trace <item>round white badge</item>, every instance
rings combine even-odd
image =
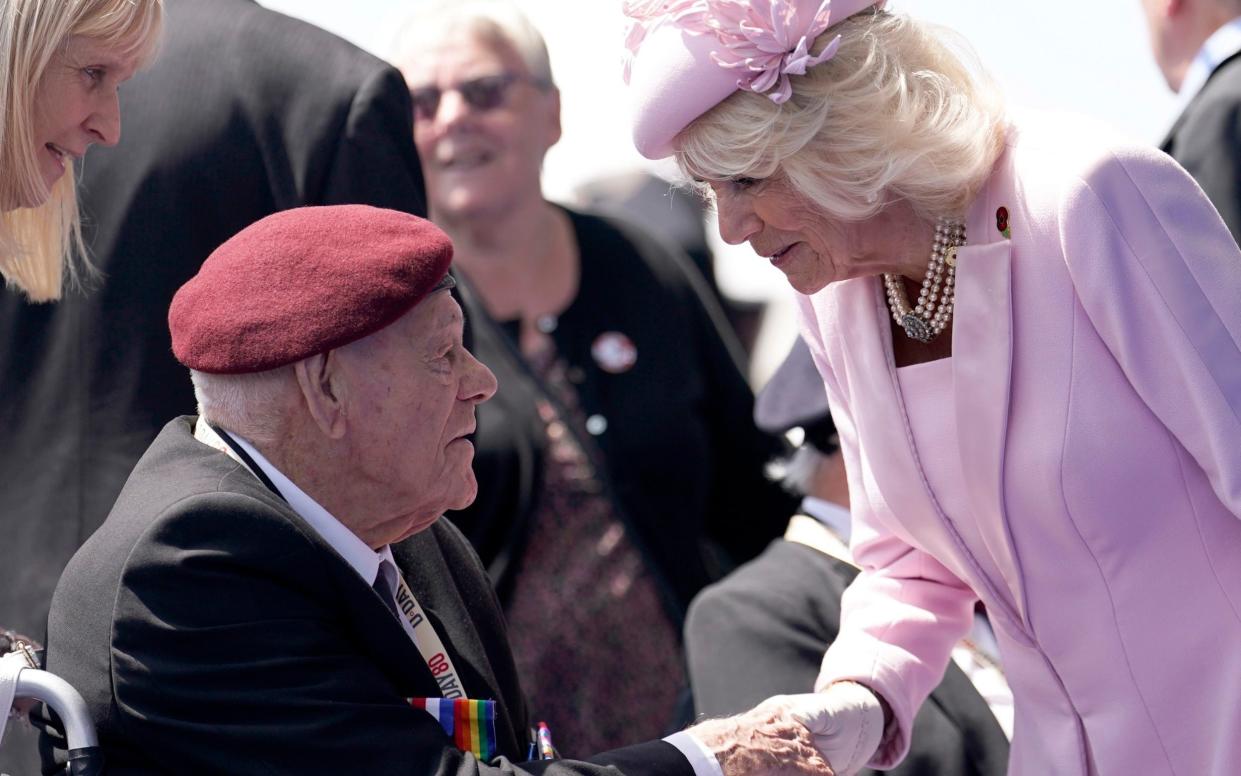
[[[594,340],[591,349],[592,356],[601,369],[612,374],[619,374],[629,371],[637,361],[637,347],[629,337],[622,333],[614,331],[609,331],[601,334]]]

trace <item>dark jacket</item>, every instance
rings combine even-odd
[[[188,374],[172,357],[166,316],[173,293],[217,246],[245,226],[273,212],[302,205],[364,203],[424,214],[423,182],[412,142],[409,99],[401,76],[387,64],[323,30],[267,10],[249,0],[167,0],[166,34],[158,60],[122,88],[123,137],[118,147],[91,149],[82,168],[81,197],[87,242],[101,275],[56,305],[31,305],[12,292],[0,291],[0,545],[0,624],[41,635],[54,582],[73,551],[104,519],[134,464],[168,418],[195,410]]]
[[[399,568],[447,648],[469,698],[497,700],[497,741],[503,758],[485,766],[455,749],[434,718],[405,699],[439,695],[437,682],[401,625],[366,581],[278,496],[233,459],[193,439],[191,416],[169,423],[137,465],[107,520],[71,560],[52,600],[46,666],[80,690],[96,723],[110,773],[272,773],[458,774],[543,771],[549,763],[512,764],[524,759],[528,722],[500,610],[482,565],[456,529],[442,520],[392,549]],[[693,776],[688,762],[673,746],[659,740],[600,755],[590,762],[558,761],[568,772],[603,776],[607,764],[624,773]]]
[[[614,499],[662,589],[675,622],[680,622],[691,597],[725,568],[753,557],[782,530],[797,502],[764,476],[764,464],[781,450],[780,441],[759,431],[752,422],[753,396],[739,368],[736,347],[716,306],[710,302],[701,280],[679,255],[642,231],[621,222],[570,212],[581,256],[580,290],[551,333],[587,417],[596,417],[596,434],[582,434],[586,449],[593,453],[607,493]],[[470,509],[450,515],[480,552],[504,596],[523,563],[539,563],[537,551],[527,550],[526,540],[538,502],[546,438],[535,404],[549,393],[530,371],[516,348],[516,325],[493,322],[465,277],[461,295],[473,336],[472,351],[498,375],[499,393],[479,408],[475,466],[480,496]],[[598,336],[610,332],[622,333],[636,345],[637,359],[632,368],[617,375],[604,369],[591,353]]]
[[[1241,54],[1237,54],[1220,64],[1211,75],[1201,91],[1190,101],[1169,132],[1161,147],[1194,177],[1225,221],[1234,238],[1241,240]]]

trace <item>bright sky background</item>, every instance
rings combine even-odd
[[[1140,141],[1158,143],[1174,116],[1175,102],[1151,58],[1140,0],[889,0],[889,8],[943,24],[964,34],[1015,104],[1068,110],[1097,118]],[[619,0],[515,0],[547,38],[555,76],[562,93],[564,135],[545,161],[544,191],[551,199],[568,199],[576,186],[596,176],[649,165],[636,154],[628,139],[627,104],[619,70],[624,26]],[[398,22],[418,0],[260,0],[264,6],[306,19],[384,57]],[[723,289],[734,296],[760,300],[787,296],[788,288],[779,272],[762,263],[747,249],[728,249],[717,244],[717,269]],[[773,313],[773,324],[754,366],[754,378],[760,383],[791,337],[787,309]]]

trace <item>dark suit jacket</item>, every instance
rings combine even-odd
[[[405,702],[406,697],[438,696],[437,684],[405,631],[368,584],[280,498],[234,460],[192,438],[192,416],[170,422],[137,465],[106,522],[71,560],[53,598],[46,665],[81,691],[96,722],[110,773],[351,773],[458,774],[545,770],[548,763],[512,764],[524,758],[528,722],[498,603],[477,556],[450,522],[441,521],[393,549],[399,567],[450,652],[469,698],[496,698],[500,760],[486,766],[454,749],[435,719]],[[602,754],[589,762],[560,761],[570,772],[602,775],[607,764],[627,773],[693,776],[688,762],[673,746],[659,740]]]
[[[811,692],[825,651],[840,629],[840,597],[858,571],[852,566],[805,545],[777,539],[761,556],[698,595],[690,608],[684,633],[696,711],[709,715],[728,715],[745,709],[774,694]],[[906,760],[888,774],[1003,776],[1007,769],[1008,741],[986,704],[965,675],[952,664],[944,678],[920,710],[914,724],[911,750]]]
[[[249,0],[167,0],[167,31],[159,59],[122,88],[123,137],[118,147],[93,149],[85,160],[81,186],[87,242],[103,276],[55,305],[30,305],[11,292],[0,291],[0,540],[0,624],[41,635],[55,579],[76,548],[102,522],[133,465],[168,418],[195,410],[187,372],[173,360],[166,320],[172,294],[226,238],[265,215],[291,207],[314,204],[364,203],[424,214],[422,179],[413,145],[408,95],[399,72],[330,33],[264,9]]]
[[[1190,102],[1173,126],[1161,147],[1188,171],[1198,182],[1221,215],[1235,239],[1241,239],[1241,53],[1220,64],[1212,74],[1203,88]]]

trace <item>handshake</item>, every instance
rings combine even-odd
[[[817,693],[775,696],[744,713],[729,718],[705,720],[686,730],[715,755],[724,776],[740,776],[744,774],[776,774],[782,776],[849,776],[857,772],[872,758],[881,741],[885,723],[883,710],[876,695],[863,686],[852,682],[838,682]]]

